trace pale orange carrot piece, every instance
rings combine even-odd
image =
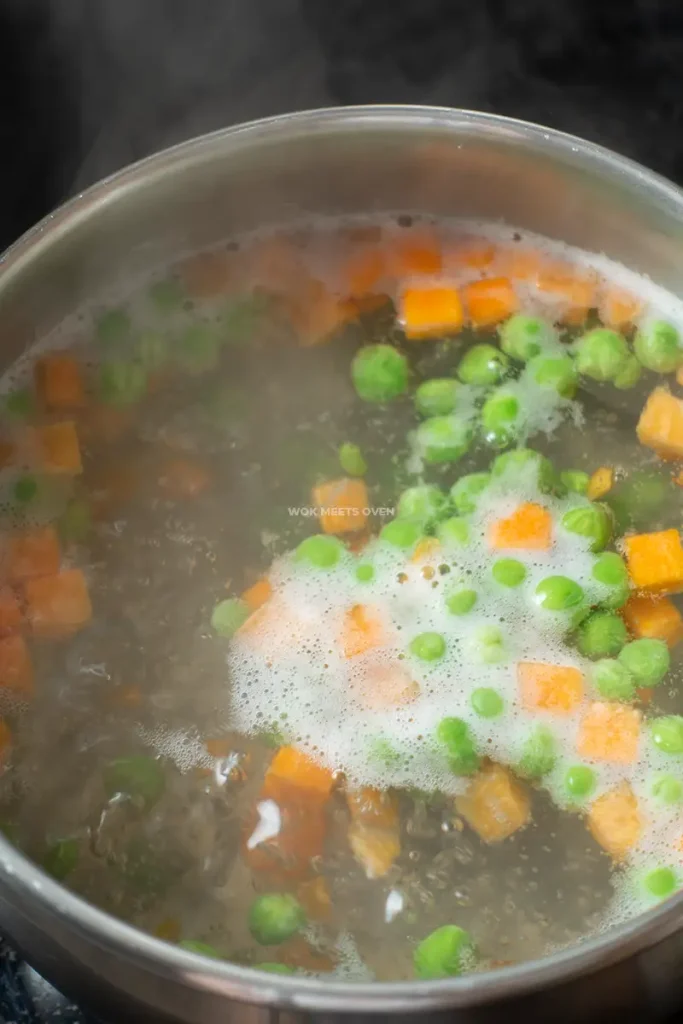
[[[271,762],[265,777],[264,793],[275,791],[280,792],[283,786],[289,791],[293,792],[310,802],[325,802],[329,797],[334,784],[334,776],[330,770],[316,761],[309,755],[291,746],[284,746],[279,749]]]
[[[287,303],[291,322],[297,333],[299,344],[305,347],[312,347],[326,342],[354,316],[349,306],[328,290],[322,282],[312,278],[299,282],[296,295],[292,296]]]
[[[78,361],[71,354],[55,352],[38,359],[34,367],[34,376],[37,392],[45,408],[51,412],[71,412],[82,409],[85,404],[85,386],[83,370]]]
[[[242,593],[242,600],[244,600],[252,612],[257,610],[263,606],[270,598],[273,592],[272,587],[268,579],[264,577],[260,579]]]
[[[646,706],[650,704],[652,700],[654,691],[652,687],[638,687],[636,690],[637,695],[639,700]]]
[[[517,667],[517,679],[522,705],[529,711],[543,710],[557,714],[571,714],[581,702],[584,692],[584,678],[582,672],[575,667],[554,665],[531,662],[520,662]]]
[[[350,322],[364,315],[370,314],[390,305],[392,300],[389,295],[380,292],[363,296],[347,298],[340,300],[340,307],[344,318],[344,322]]]
[[[635,588],[649,594],[668,594],[680,592],[683,588],[683,548],[678,530],[671,529],[652,533],[629,535],[624,538],[624,546],[630,578]]]
[[[326,879],[321,875],[316,875],[313,879],[300,883],[297,889],[297,896],[308,917],[315,921],[325,922],[329,921],[332,915],[332,901]]]
[[[644,829],[645,824],[635,795],[628,784],[624,782],[596,799],[591,806],[588,813],[588,828],[595,839],[615,861],[622,861],[638,841]]]
[[[472,238],[461,242],[454,249],[452,255],[452,261],[455,267],[460,267],[472,270],[485,270],[491,266],[496,256],[496,246],[486,238],[476,239]]]
[[[372,649],[382,645],[386,640],[386,633],[381,613],[375,608],[361,604],[356,604],[345,613],[340,640],[341,645],[345,658],[350,658],[363,654]]]
[[[24,585],[24,594],[26,606],[26,617],[32,632],[36,635],[51,637],[62,637],[77,631],[89,622],[92,616],[92,607],[84,574],[78,569],[67,569],[53,576],[45,576],[27,580]]]
[[[386,278],[388,270],[386,251],[377,246],[360,248],[352,253],[342,273],[345,280],[345,289],[351,297],[356,298],[374,294]]]
[[[295,293],[305,273],[301,251],[290,237],[283,233],[275,233],[252,245],[245,253],[246,262],[252,267],[256,280],[267,289],[286,294]]]
[[[355,822],[349,827],[348,836],[350,846],[355,858],[364,869],[367,877],[371,879],[377,879],[385,876],[401,852],[400,837],[397,830],[373,827],[360,822]]]
[[[514,280],[528,282],[536,279],[541,265],[541,256],[537,251],[513,245],[499,252],[498,264],[505,275]]]
[[[643,304],[639,297],[616,286],[607,285],[603,293],[599,308],[599,315],[602,322],[607,326],[617,330],[621,330],[632,325],[642,310]]]
[[[176,458],[167,462],[162,468],[158,476],[158,485],[167,496],[175,499],[194,498],[205,492],[211,483],[211,478],[207,469],[199,463],[187,458]]]
[[[36,436],[38,447],[38,458],[40,467],[46,472],[71,476],[78,475],[82,472],[82,464],[79,441],[75,423],[71,421],[66,421],[48,425],[37,429]]]
[[[316,948],[302,935],[298,935],[291,938],[279,948],[278,955],[281,962],[294,970],[316,975],[329,974],[334,971],[336,964],[335,958],[329,953]]]
[[[0,639],[0,687],[27,696],[32,695],[34,679],[33,668],[27,645],[23,637],[17,633]]]
[[[23,615],[16,595],[12,589],[8,586],[0,585],[0,634],[12,633],[19,629],[23,621]]]
[[[330,534],[343,534],[364,531],[367,522],[368,494],[364,480],[349,478],[342,478],[322,483],[314,488],[312,494],[312,503],[316,507],[323,532]]]
[[[466,792],[456,798],[456,809],[475,832],[487,843],[496,843],[502,841],[527,824],[530,820],[531,808],[529,797],[525,789],[512,776],[508,770],[496,764],[486,765],[469,783]]]
[[[164,941],[176,943],[179,942],[182,935],[182,925],[178,918],[166,917],[154,928],[153,933],[156,937]]]
[[[652,598],[640,596],[632,596],[622,610],[622,615],[630,633],[635,638],[650,638],[663,640],[671,649],[683,639],[683,617],[672,601],[665,597],[659,598]]]
[[[579,324],[585,320],[590,309],[597,305],[597,275],[593,272],[587,271],[567,263],[551,262],[540,266],[535,282],[540,292],[551,295],[562,303],[563,309],[562,318],[566,323]]]
[[[61,557],[61,551],[57,533],[53,526],[46,526],[23,531],[9,537],[7,573],[11,582],[20,582],[30,578],[58,573]]]
[[[587,497],[591,500],[597,500],[601,498],[609,492],[613,485],[614,473],[611,467],[599,467],[592,475],[589,481],[586,493]]]
[[[419,684],[412,678],[407,669],[402,663],[392,663],[379,662],[366,666],[361,679],[353,683],[352,687],[360,703],[369,709],[378,710],[408,705],[416,700],[420,693]]]
[[[462,327],[464,320],[463,306],[457,289],[449,286],[419,287],[415,286],[404,289],[399,298],[398,317],[407,338],[413,340],[422,340],[445,334],[455,333]]]
[[[200,299],[211,299],[226,294],[234,284],[236,260],[234,254],[227,251],[214,251],[200,253],[189,258],[179,265],[178,272],[185,290],[190,297]]]
[[[437,537],[423,537],[417,544],[410,558],[410,562],[418,565],[438,561],[443,547]]]
[[[463,301],[469,319],[475,327],[491,326],[500,322],[516,312],[519,307],[519,301],[509,278],[499,277],[471,282],[463,287]]]
[[[347,791],[346,799],[350,814],[352,820],[377,827],[390,829],[397,828],[399,824],[399,811],[398,802],[394,794],[386,790],[382,790],[372,787],[364,787],[359,790]]]
[[[415,275],[437,275],[441,272],[443,264],[442,248],[441,243],[436,233],[427,229],[416,229],[398,237],[392,247],[391,259],[392,269],[397,277],[409,277]]]
[[[618,763],[630,763],[637,758],[642,714],[637,709],[624,704],[604,702],[593,702],[581,720],[577,741],[577,751],[582,756],[594,760]]]
[[[661,457],[667,459],[683,459],[683,401],[670,393],[666,388],[658,387],[650,394],[642,411],[637,427],[637,436],[642,444],[652,449]]]
[[[246,823],[243,834],[243,857],[252,870],[268,878],[268,884],[279,885],[311,877],[311,861],[323,854],[327,829],[327,822],[324,802],[305,799],[312,792],[272,780],[269,785],[264,787]],[[279,820],[279,829],[275,835],[259,840],[257,828],[260,821],[259,805],[271,800],[276,803]]]
[[[218,737],[214,738],[210,738],[205,741],[205,747],[209,756],[218,759],[227,757],[230,753],[232,748],[232,744],[229,738],[225,737]]]
[[[535,503],[529,502],[523,504],[509,517],[498,520],[492,524],[489,534],[489,545],[495,549],[548,550],[552,543],[552,516],[546,508]]]

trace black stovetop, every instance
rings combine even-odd
[[[7,0],[0,0],[0,66],[3,70],[0,113],[0,250],[68,195],[118,167],[172,142],[234,122],[315,106],[380,102],[431,103],[488,110],[534,120],[599,141],[683,183],[683,5],[680,0],[211,0]],[[84,1024],[84,1018],[0,943],[0,1020],[12,1024]]]

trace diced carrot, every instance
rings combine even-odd
[[[577,740],[577,750],[581,756],[600,761],[619,763],[630,763],[637,758],[642,714],[637,709],[623,704],[603,702],[593,702],[581,720]]]
[[[637,436],[642,444],[652,449],[664,459],[683,459],[683,400],[673,395],[664,387],[654,388],[648,398],[640,416],[637,426]]]
[[[82,367],[74,357],[66,353],[54,353],[46,355],[37,361],[34,367],[34,375],[37,391],[46,409],[52,412],[71,412],[83,408],[85,404],[85,385]]]
[[[7,758],[10,749],[12,744],[12,734],[10,729],[6,722],[2,719],[0,719],[0,762],[4,762]]]
[[[209,299],[224,295],[234,286],[236,261],[234,254],[227,251],[202,252],[187,259],[178,268],[179,274],[188,295],[193,298],[204,299]]]
[[[0,639],[0,687],[18,693],[29,696],[33,691],[33,668],[27,645],[23,637],[17,633]]]
[[[455,247],[452,254],[452,261],[455,266],[475,270],[484,270],[491,266],[496,256],[496,248],[488,239],[470,239],[462,242]]]
[[[519,302],[516,293],[509,279],[501,277],[471,282],[463,287],[463,301],[469,319],[475,327],[491,326],[505,319],[518,310]]]
[[[585,320],[590,309],[597,305],[597,276],[594,272],[584,271],[570,264],[553,262],[540,266],[535,282],[540,292],[548,294],[561,301],[563,308],[562,318],[566,323],[579,324]]]
[[[377,609],[363,604],[356,604],[345,613],[341,632],[340,643],[346,658],[351,658],[362,654],[385,643],[387,638],[383,618]]]
[[[511,516],[497,521],[492,524],[489,535],[489,545],[496,549],[548,550],[552,543],[552,516],[546,508],[535,503],[528,502],[520,505]]]
[[[683,638],[683,617],[672,601],[665,597],[655,598],[632,596],[628,601],[621,612],[631,635],[637,638],[650,638],[664,640],[671,649]]]
[[[272,587],[268,579],[264,577],[245,590],[242,594],[242,600],[245,601],[251,611],[255,611],[262,607],[270,598],[273,592]]]
[[[86,581],[82,571],[77,569],[67,569],[53,576],[45,576],[27,580],[23,587],[26,605],[26,618],[34,634],[42,636],[57,637],[68,635],[83,627],[92,618],[92,609]]]
[[[539,253],[533,250],[521,248],[515,244],[499,253],[498,263],[505,274],[514,280],[525,281],[536,280],[541,264],[541,257]]]
[[[3,469],[13,464],[17,459],[18,452],[16,443],[2,438],[0,441],[0,469]]]
[[[379,310],[391,305],[392,300],[387,294],[379,293],[343,299],[340,303],[344,316],[344,320],[348,322],[359,318],[364,315],[371,314]]]
[[[368,708],[378,710],[406,705],[416,700],[420,693],[420,686],[411,676],[407,668],[401,663],[393,663],[377,662],[365,667],[362,678],[352,684],[352,688],[357,695],[359,702]]]
[[[400,294],[398,308],[398,318],[408,339],[415,340],[427,339],[444,334],[456,333],[462,326],[464,321],[463,307],[457,288],[446,286],[408,287]]]
[[[22,625],[23,617],[21,609],[15,593],[9,586],[0,585],[0,634],[5,634],[15,632]]]
[[[517,667],[517,677],[522,705],[529,711],[543,710],[558,714],[571,714],[581,702],[584,691],[584,678],[582,672],[575,667],[554,665],[531,662],[520,662]]]
[[[671,594],[683,590],[683,548],[678,530],[670,529],[664,531],[626,536],[623,540],[630,578],[635,588],[650,594]]]
[[[410,563],[421,565],[426,563],[438,561],[443,547],[437,537],[425,537],[418,542],[410,558]]]
[[[683,487],[683,468],[673,478],[673,480],[676,485]]]
[[[646,706],[650,704],[652,700],[654,691],[652,687],[640,687],[636,689],[637,695],[642,704],[646,705]]]
[[[211,480],[208,470],[200,464],[189,459],[181,458],[175,458],[165,463],[160,472],[157,479],[160,488],[167,496],[175,499],[194,498],[206,491],[210,484]]]
[[[345,280],[345,289],[351,297],[357,298],[375,293],[387,275],[387,257],[385,252],[379,247],[372,246],[357,250],[353,252],[343,271],[343,276]]]
[[[368,494],[364,481],[350,478],[343,478],[323,483],[314,488],[312,494],[312,503],[317,509],[323,533],[338,534],[360,532],[365,529],[367,520]]]
[[[230,754],[232,747],[230,739],[223,737],[206,739],[205,743],[205,747],[209,756],[217,759],[226,757]]]
[[[599,315],[601,320],[606,326],[618,330],[631,326],[635,321],[642,309],[643,305],[642,301],[635,295],[615,286],[607,286],[603,293],[599,308]]]
[[[350,846],[355,858],[364,869],[367,877],[372,880],[385,876],[401,852],[400,836],[397,829],[386,829],[366,825],[362,822],[355,822],[349,827],[348,836]]]
[[[289,794],[300,797],[310,803],[324,802],[328,799],[334,784],[334,776],[330,770],[317,762],[310,756],[291,746],[284,746],[277,751],[267,771],[263,790],[264,794],[281,793],[284,787]]]
[[[253,267],[256,280],[267,289],[286,294],[295,292],[302,276],[305,272],[300,250],[291,238],[283,233],[275,233],[252,245],[245,254],[247,262]]]
[[[590,807],[588,814],[588,827],[595,840],[617,861],[623,860],[638,841],[644,829],[644,822],[635,796],[627,782],[620,785],[597,798]]]
[[[169,917],[162,920],[154,929],[153,934],[158,938],[168,942],[178,942],[182,934],[182,926],[180,921],[176,918]]]
[[[415,275],[437,275],[441,272],[443,264],[442,249],[441,243],[436,233],[425,229],[421,229],[408,232],[397,238],[392,250],[392,268],[396,276],[400,278]]]
[[[297,889],[297,896],[307,915],[312,920],[325,922],[330,920],[332,912],[332,901],[326,879],[321,875],[317,875],[312,879],[301,883]]]
[[[352,820],[376,827],[391,829],[397,828],[399,824],[399,810],[397,798],[391,792],[371,787],[365,787],[359,790],[349,791],[346,795],[346,800]]]
[[[280,961],[287,966],[295,970],[315,975],[328,974],[334,971],[336,964],[335,959],[327,952],[316,948],[302,935],[297,935],[290,939],[279,948],[278,952]]]
[[[39,465],[46,472],[73,476],[81,473],[83,468],[77,431],[75,424],[72,420],[48,425],[37,429],[36,435]]]
[[[288,302],[288,306],[291,322],[297,333],[299,344],[305,347],[312,347],[325,342],[355,315],[346,304],[328,290],[323,283],[315,279],[311,279],[304,284],[299,281],[298,294]]]
[[[587,497],[591,500],[598,500],[610,491],[612,487],[614,475],[613,470],[609,467],[599,467],[592,475],[589,481],[586,493]]]
[[[506,769],[495,763],[486,766],[471,780],[465,793],[456,798],[456,809],[475,832],[487,843],[496,843],[502,841],[527,824],[530,820],[531,808],[527,792],[512,776]]]
[[[323,853],[327,828],[327,823],[324,804],[291,798],[291,790],[277,786],[274,792],[263,791],[247,821],[243,835],[243,856],[252,870],[266,874],[271,882],[286,882],[308,878],[311,873],[311,861]],[[260,820],[259,805],[270,800],[276,802],[279,827],[277,833],[258,840],[257,830]]]
[[[60,545],[56,530],[51,525],[23,531],[9,537],[7,574],[10,581],[20,582],[33,577],[52,575],[58,572],[61,559]]]

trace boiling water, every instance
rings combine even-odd
[[[89,505],[93,523],[76,540],[63,536],[63,561],[85,570],[94,611],[89,624],[66,640],[29,639],[36,683],[31,701],[3,691],[13,742],[0,790],[6,834],[27,853],[91,902],[169,941],[188,939],[209,943],[226,958],[246,965],[275,960],[305,972],[358,980],[411,978],[414,946],[433,929],[450,922],[468,930],[477,944],[479,969],[537,957],[595,933],[643,906],[589,833],[583,817],[547,785],[528,785],[532,822],[499,844],[487,844],[462,820],[454,801],[468,783],[419,753],[419,742],[445,714],[468,714],[458,676],[473,669],[456,655],[434,671],[421,704],[386,712],[349,700],[325,619],[354,600],[344,583],[294,571],[288,553],[317,527],[309,511],[311,489],[319,480],[339,478],[338,446],[354,440],[366,455],[372,533],[391,518],[400,491],[421,479],[449,488],[459,475],[485,468],[496,453],[476,444],[458,464],[425,468],[410,441],[417,422],[410,396],[376,407],[358,400],[348,370],[359,345],[380,341],[396,344],[409,358],[414,380],[452,375],[469,344],[496,339],[496,331],[461,332],[455,339],[406,343],[390,303],[358,316],[324,345],[302,346],[287,314],[285,285],[273,301],[268,270],[251,278],[243,271],[259,238],[222,249],[236,295],[250,294],[249,308],[225,307],[225,296],[174,294],[185,278],[175,268],[77,313],[6,374],[7,393],[26,385],[38,351],[71,347],[84,366],[91,397],[76,415],[85,471],[74,479],[40,477],[30,501],[17,500],[17,467],[4,470],[1,495],[6,528],[66,520],[76,501]],[[323,913],[312,912],[304,932],[265,953],[248,931],[248,909],[257,894],[273,888],[272,879],[252,867],[244,849],[274,743],[287,739],[338,771],[338,784],[326,809],[328,838],[311,871],[324,879],[331,902]],[[565,470],[615,466],[620,487],[646,472],[659,497],[636,528],[650,530],[679,524],[680,494],[669,469],[636,441],[634,426],[652,380],[626,393],[599,384],[580,391],[577,400],[546,408],[524,394],[529,442]],[[242,639],[217,636],[209,624],[215,603],[240,593],[267,572],[290,610],[321,615],[277,662]],[[350,850],[344,785],[394,789],[400,812],[400,853],[381,878],[372,878]],[[144,398],[101,414],[96,385],[102,360],[127,359],[144,334],[179,348],[178,366],[153,366]],[[372,242],[379,228],[364,224],[305,227],[295,240],[302,263],[333,284],[347,246]],[[492,607],[517,645],[516,657],[552,661],[562,657],[556,637],[544,635],[511,593]],[[541,243],[552,256],[578,260],[642,296],[648,314],[683,324],[683,311],[671,297],[609,262]],[[434,604],[435,587],[416,572],[406,586],[396,619],[405,633],[449,628]],[[154,800],[117,791],[107,779],[112,760],[136,754],[157,758]],[[525,719],[513,714],[502,731],[473,720],[476,737],[493,759],[510,762]],[[584,546],[559,546],[551,563],[540,557],[529,583],[550,572],[586,575],[590,557]],[[371,592],[380,605],[394,592],[399,557],[383,553]],[[678,660],[656,692],[648,714],[679,709]],[[408,760],[381,764],[369,756],[369,743],[379,734],[404,747]],[[112,338],[96,326],[105,307],[125,308],[131,323]],[[202,360],[197,330],[224,331],[231,341]],[[488,228],[498,244],[540,246],[539,240]],[[549,311],[530,285],[523,287],[525,309]],[[475,545],[461,567],[476,576],[484,556]],[[443,238],[483,232],[471,225],[444,225]],[[389,238],[411,230],[411,217],[382,226]],[[535,483],[521,480],[512,487],[516,497],[533,498]],[[668,844],[681,832],[673,814],[662,834]],[[290,879],[276,886],[300,894],[306,880]],[[7,413],[5,431],[13,437],[25,428]],[[172,282],[161,308],[154,281]],[[491,684],[489,668],[466,684]],[[671,851],[649,851],[671,862]]]

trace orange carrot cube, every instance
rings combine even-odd
[[[369,826],[361,822],[354,822],[350,827],[348,833],[349,843],[355,858],[364,869],[367,877],[371,879],[377,879],[385,876],[401,852],[400,836],[397,829],[388,829]]]
[[[443,260],[441,243],[436,233],[426,230],[414,230],[406,233],[397,239],[394,246],[392,263],[394,272],[397,277],[408,277],[414,275],[437,275],[442,271]]]
[[[634,587],[649,594],[665,594],[676,593],[683,590],[683,548],[678,530],[669,530],[645,534],[630,535],[624,538],[624,545],[629,574]]]
[[[28,696],[33,692],[34,679],[31,658],[24,638],[17,633],[0,639],[0,687]]]
[[[571,714],[582,701],[584,690],[584,677],[580,670],[574,667],[530,662],[520,662],[517,667],[517,678],[522,705],[529,711],[543,710],[558,714]]]
[[[372,787],[365,787],[359,790],[349,791],[346,795],[346,800],[352,820],[376,827],[390,829],[397,828],[399,824],[399,809],[396,797],[387,790],[382,790]]]
[[[637,426],[637,436],[642,444],[652,449],[664,459],[683,459],[683,400],[673,395],[664,387],[654,388],[648,398],[640,416]]]
[[[590,309],[597,305],[597,276],[594,272],[586,271],[567,263],[556,262],[540,266],[536,279],[537,287],[542,293],[546,293],[559,300],[563,308],[563,318],[567,323],[580,324],[585,320]]]
[[[61,551],[57,533],[53,526],[45,526],[24,531],[9,537],[7,571],[9,581],[20,582],[30,578],[58,573],[61,557]]]
[[[644,829],[644,821],[636,798],[628,783],[622,783],[617,787],[605,793],[594,801],[588,812],[588,826],[595,840],[617,861],[623,860],[637,843]]]
[[[52,576],[46,576],[27,580],[24,586],[27,620],[34,634],[51,637],[59,637],[70,634],[84,626],[92,618],[92,609],[86,581],[82,571],[77,569],[69,569]]]
[[[489,545],[495,549],[548,550],[552,543],[552,516],[546,508],[535,503],[528,502],[523,504],[510,516],[493,523],[489,535]]]
[[[311,756],[291,746],[284,746],[279,749],[270,764],[265,778],[264,793],[281,793],[283,789],[291,795],[313,802],[324,802],[329,798],[334,782],[334,775],[329,769],[315,761]]]
[[[52,412],[71,412],[83,408],[85,404],[85,385],[82,367],[74,357],[66,353],[55,352],[46,355],[37,361],[34,367],[36,389],[46,409]]]
[[[0,585],[0,634],[5,634],[15,632],[22,625],[23,617],[21,609],[15,593],[9,586],[4,586]]]
[[[531,808],[529,797],[525,789],[512,776],[506,769],[496,764],[491,764],[484,767],[469,783],[466,792],[456,798],[456,808],[468,824],[480,837],[485,843],[496,843],[502,841],[527,824],[530,820]]]
[[[472,282],[463,287],[463,300],[469,319],[475,327],[491,326],[500,322],[516,312],[519,307],[519,301],[509,278],[500,277]]]
[[[586,493],[587,497],[591,500],[597,500],[601,498],[610,491],[613,485],[614,473],[610,467],[599,467],[592,475],[589,481]]]
[[[484,270],[491,266],[496,256],[496,249],[493,243],[484,238],[478,239],[473,238],[462,242],[454,249],[452,258],[455,266],[475,270]]]
[[[46,472],[70,475],[79,475],[82,471],[82,464],[79,441],[75,424],[72,420],[48,425],[38,429],[37,436],[39,448],[39,463]]]
[[[411,676],[407,668],[401,663],[376,662],[366,667],[361,679],[353,682],[352,687],[360,703],[367,708],[376,710],[386,708],[393,708],[409,704],[416,700],[420,693],[420,686]]]
[[[434,537],[423,537],[417,544],[410,558],[410,563],[419,565],[436,562],[440,560],[442,550],[442,546],[439,540]]]
[[[315,921],[325,922],[330,920],[332,913],[332,901],[327,883],[323,875],[318,875],[314,878],[301,883],[297,889],[297,896],[308,917]]]
[[[318,514],[323,532],[331,534],[339,534],[359,532],[365,529],[367,520],[368,494],[364,481],[350,478],[342,478],[323,483],[314,488],[312,494],[312,503],[318,510]]]
[[[244,600],[252,612],[257,610],[263,606],[270,598],[273,592],[272,587],[268,579],[264,577],[245,590],[242,595],[242,600]]]
[[[356,298],[374,294],[387,274],[387,258],[385,253],[381,248],[373,246],[364,248],[353,252],[343,273],[346,281],[345,287],[349,295]]]
[[[630,326],[634,323],[642,309],[643,303],[638,297],[624,290],[614,286],[608,286],[604,292],[599,307],[599,315],[602,322],[607,326],[616,330],[621,330]]]
[[[652,598],[640,596],[632,596],[622,610],[622,615],[631,635],[636,638],[650,638],[663,640],[672,649],[683,637],[683,617],[672,601],[665,597],[659,598]]]
[[[541,264],[541,257],[538,252],[525,248],[520,248],[517,244],[500,251],[498,263],[501,268],[506,275],[514,280],[525,281],[536,280]]]
[[[617,703],[593,702],[583,717],[580,724],[577,742],[577,750],[581,756],[594,760],[618,763],[629,763],[635,760],[638,754],[641,722],[641,713],[636,708]]]
[[[233,745],[228,737],[218,737],[216,738],[210,738],[205,741],[205,748],[210,757],[218,759],[227,757],[230,753]]]
[[[346,658],[351,658],[364,653],[385,643],[387,638],[382,616],[375,608],[357,603],[345,613],[341,636],[341,645]]]
[[[464,321],[463,307],[457,289],[446,286],[408,287],[400,294],[398,308],[398,318],[408,339],[415,340],[427,339],[444,334],[456,333],[462,326]]]

